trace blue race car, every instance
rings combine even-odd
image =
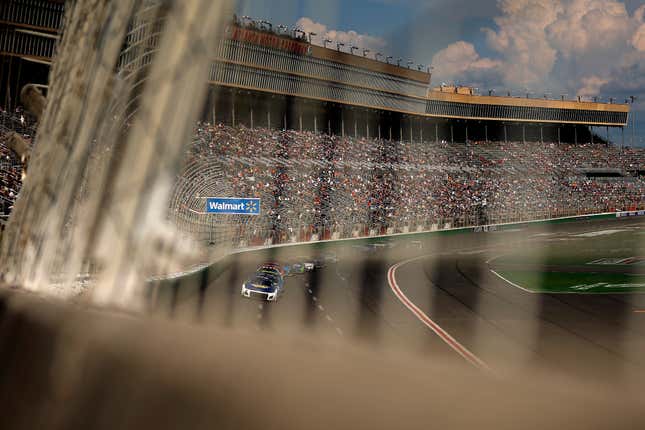
[[[278,273],[260,270],[250,279],[243,283],[241,291],[242,296],[248,298],[260,298],[267,301],[276,301],[283,289],[284,285],[283,277]]]

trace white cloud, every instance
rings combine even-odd
[[[487,77],[487,80],[495,80],[494,76],[500,72],[501,62],[487,58],[481,58],[472,44],[464,41],[459,41],[450,45],[436,54],[432,59],[432,63],[435,68],[435,76],[438,80],[451,81],[452,79],[463,80],[470,80],[469,84],[477,85]]]
[[[558,0],[499,0],[498,5],[502,15],[494,19],[497,26],[496,30],[488,28],[483,29],[486,36],[489,47],[498,52],[507,65],[502,71],[502,79],[507,86],[523,88],[541,83],[551,73],[557,57],[557,51],[549,43],[546,36],[546,29],[557,20],[559,15],[563,12],[563,8]]]
[[[589,76],[587,77],[583,77],[581,80],[582,87],[578,90],[577,95],[585,97],[590,97],[599,95],[601,87],[605,86],[609,81],[609,79],[602,78],[598,76]]]
[[[314,21],[307,17],[302,17],[296,22],[296,26],[308,33],[313,32],[317,34],[313,42],[322,46],[324,40],[329,39],[336,43],[345,43],[345,50],[349,50],[351,46],[356,46],[362,49],[369,49],[375,53],[382,51],[387,47],[387,42],[381,38],[365,34],[361,34],[355,31],[342,31],[333,29],[329,29],[326,25]]]
[[[631,40],[632,46],[637,50],[643,52],[645,52],[645,24],[642,24],[637,30],[634,34]]]
[[[599,95],[621,97],[629,93],[640,93],[645,96],[645,5],[641,6],[630,16],[624,2],[615,0],[498,0],[499,16],[494,19],[496,27],[483,29],[488,47],[495,53],[494,58],[482,58],[473,45],[464,41],[455,42],[436,54],[432,62],[441,78],[479,85],[498,85],[516,90],[526,88],[536,91],[560,91],[586,96]]]
[[[636,21],[630,17],[624,3],[612,0],[573,0],[563,5],[563,13],[547,29],[547,36],[550,43],[565,58],[588,53],[592,51],[596,52],[616,49],[620,52],[634,29]]]

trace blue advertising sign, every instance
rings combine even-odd
[[[213,214],[226,214],[249,215],[260,215],[260,206],[261,200],[257,198],[208,198],[206,201],[206,213]]]

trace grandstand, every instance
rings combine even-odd
[[[505,142],[450,143],[402,142],[319,134],[313,132],[200,124],[188,157],[188,162],[175,190],[171,211],[178,224],[208,241],[213,241],[213,218],[203,214],[203,197],[219,195],[246,195],[262,198],[264,211],[261,217],[230,216],[225,222],[219,220],[218,229],[224,224],[236,225],[237,245],[290,242],[434,230],[445,228],[530,220],[640,208],[644,205],[645,183],[641,176],[645,151],[631,148],[622,149],[603,143],[572,144]]]
[[[398,66],[373,55],[318,46],[303,31],[274,30],[263,23],[235,17],[229,23],[210,66],[208,94],[185,166],[174,189],[169,214],[181,230],[211,244],[231,243],[235,246],[398,233],[629,209],[642,206],[644,184],[641,178],[645,156],[640,150],[609,145],[609,128],[625,129],[629,113],[628,105],[577,100],[534,99],[527,96],[480,96],[473,88],[444,86],[431,88],[431,73],[424,65]],[[0,53],[3,62],[24,61],[41,66],[51,61],[64,13],[63,2],[11,0],[0,5]],[[138,72],[152,60],[157,44],[154,31],[133,21],[118,63],[122,80],[139,79]],[[203,197],[227,195],[261,197],[264,211],[260,217],[227,216],[215,219],[203,213]],[[7,89],[24,84],[23,76],[8,76]],[[5,197],[8,206],[18,191],[14,185]],[[145,47],[145,56],[132,47]],[[123,108],[136,110],[136,102]],[[33,42],[23,42],[24,38],[38,38]]]
[[[32,123],[26,118],[25,114],[17,113],[11,113],[0,110],[0,222],[4,223],[10,212],[16,197],[21,188],[22,176],[22,166],[21,161],[10,149],[7,141],[10,137],[11,133],[17,133],[30,142],[35,135],[35,129]]]

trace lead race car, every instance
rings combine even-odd
[[[276,301],[283,289],[284,285],[284,280],[282,276],[279,272],[271,270],[265,270],[261,268],[255,273],[254,277],[243,283],[241,291],[242,296],[248,298],[259,298],[268,301]]]

